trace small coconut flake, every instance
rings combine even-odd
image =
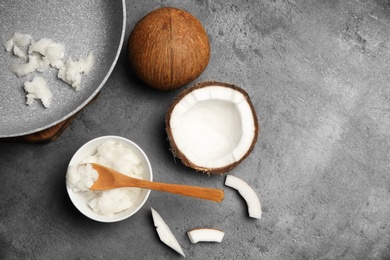
[[[12,37],[5,42],[3,44],[7,52],[11,52],[16,44],[18,46],[20,47],[23,47],[27,45],[32,41],[32,37],[28,34],[23,34],[16,32],[15,32]]]
[[[57,43],[50,39],[46,38],[42,38],[36,42],[31,44],[29,48],[28,53],[30,54],[34,52],[40,53],[43,57],[43,59],[47,59],[51,66],[58,69],[62,67],[65,63],[61,60],[64,58],[65,54],[65,48],[63,44]]]
[[[27,56],[26,56],[25,52],[22,51],[18,46],[14,45],[13,50],[14,55],[24,60],[27,60]]]
[[[59,70],[58,74],[58,78],[59,78],[73,87],[76,91],[80,90],[81,84],[82,74],[88,74],[92,68],[95,62],[94,54],[91,51],[86,58],[81,57],[78,61],[73,61],[72,59],[68,59],[65,63]]]
[[[193,229],[187,232],[187,234],[191,242],[191,243],[206,242],[215,242],[219,243],[222,242],[225,233],[223,231],[211,228],[196,228],[198,229]]]
[[[4,46],[6,51],[8,52],[12,51],[14,45],[14,41],[13,38],[8,39],[5,43],[4,41],[3,45]]]
[[[41,100],[43,105],[47,108],[49,107],[51,102],[52,94],[46,83],[46,82],[43,78],[39,76],[35,76],[32,81],[28,81],[24,83],[24,88],[27,93],[26,97],[27,97],[26,105],[32,105],[34,99],[39,99]]]
[[[15,32],[12,38],[14,43],[19,46],[22,47],[26,46],[32,42],[32,36],[28,34],[26,34]]]
[[[260,219],[262,214],[261,206],[260,201],[257,195],[254,190],[250,187],[248,183],[237,177],[230,175],[228,175],[225,180],[225,185],[228,186],[237,190],[247,203],[249,215],[250,217]]]
[[[152,215],[155,227],[161,241],[181,255],[185,257],[185,255],[180,245],[168,226],[157,211],[152,208],[151,207]]]
[[[44,60],[42,59],[40,54],[35,53],[28,56],[28,62],[26,63],[18,64],[20,63],[15,63],[11,65],[11,71],[17,75],[19,77],[21,77],[31,73],[35,71],[39,71],[41,72],[45,70],[49,67],[49,62],[48,60]]]

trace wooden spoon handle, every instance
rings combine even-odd
[[[217,202],[221,202],[224,197],[224,191],[219,189],[211,188],[207,188],[195,186],[182,185],[176,184],[169,184],[157,182],[152,182],[150,181],[137,179],[131,181],[131,186],[136,187],[149,189],[178,194],[197,198],[204,199]]]

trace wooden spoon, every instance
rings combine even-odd
[[[224,197],[224,191],[219,189],[199,187],[195,186],[182,185],[176,184],[168,184],[164,183],[156,182],[134,178],[124,175],[114,170],[101,165],[95,163],[91,163],[92,167],[98,172],[99,176],[98,178],[90,188],[90,190],[107,190],[116,188],[127,187],[135,187],[155,190],[173,193],[187,196],[209,200],[217,202],[221,202]]]

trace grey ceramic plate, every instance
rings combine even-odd
[[[30,34],[36,40],[43,38],[49,38],[56,42],[64,44],[66,49],[66,57],[70,57],[74,60],[87,55],[89,51],[93,51],[96,62],[91,72],[81,80],[82,89],[78,92],[57,78],[58,70],[50,69],[42,73],[36,72],[19,78],[9,70],[10,64],[21,61],[0,45],[0,138],[20,136],[44,130],[65,120],[83,108],[101,89],[114,68],[122,47],[125,29],[125,0],[69,0],[65,1],[59,0],[16,1],[12,0],[2,0],[0,4],[0,21],[1,27],[0,42],[2,43],[9,39],[15,32]],[[31,79],[38,74],[45,78],[53,94],[51,105],[47,110],[42,105],[37,99],[31,106],[26,106],[26,95],[23,88],[24,82]]]

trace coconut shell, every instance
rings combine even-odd
[[[180,159],[184,165],[190,168],[194,169],[199,172],[203,172],[211,174],[222,174],[226,173],[230,171],[238,165],[245,159],[246,159],[253,150],[258,138],[259,133],[260,129],[257,116],[254,105],[253,105],[247,92],[243,89],[237,86],[231,84],[220,82],[212,81],[208,81],[199,83],[181,92],[173,101],[167,111],[165,121],[167,134],[170,145],[171,150],[174,156]],[[194,90],[210,86],[220,86],[233,89],[238,91],[243,94],[246,100],[250,107],[252,114],[254,122],[254,127],[255,133],[250,147],[247,151],[243,157],[233,163],[227,165],[223,167],[215,168],[211,168],[203,167],[196,165],[189,160],[186,156],[177,146],[173,137],[171,128],[170,123],[172,112],[175,107],[181,99]]]
[[[167,7],[154,10],[145,16],[136,24],[129,37],[128,42],[128,53],[130,62],[133,69],[137,76],[148,85],[161,90],[169,90],[176,89],[189,83],[198,77],[204,70],[207,66],[210,58],[210,43],[206,32],[199,20],[189,13],[180,9]]]

